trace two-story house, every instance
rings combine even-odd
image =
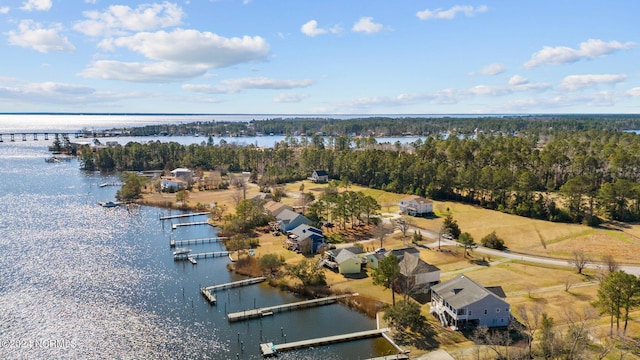
[[[422,197],[415,195],[411,195],[404,198],[402,198],[398,204],[401,212],[414,216],[423,216],[428,214],[433,213],[433,205],[432,201]]]
[[[486,288],[464,275],[460,275],[452,279],[431,287],[431,295],[430,312],[436,315],[440,320],[443,326],[451,326],[456,328],[481,326],[492,327],[506,327],[510,321],[510,305],[502,298],[507,297],[500,286]]]

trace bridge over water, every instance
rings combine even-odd
[[[81,131],[74,132],[64,131],[53,131],[49,132],[33,131],[29,131],[27,132],[0,132],[0,143],[6,140],[14,143],[17,139],[23,141],[32,140],[37,141],[42,137],[45,141],[53,138],[58,137],[62,139],[66,138],[70,138],[72,135],[75,139],[87,136]]]

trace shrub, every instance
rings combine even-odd
[[[505,249],[504,242],[504,241],[497,236],[495,231],[492,232],[481,239],[481,244],[486,247],[498,250],[502,250]]]

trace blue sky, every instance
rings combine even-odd
[[[204,0],[153,2],[89,0],[61,1],[47,0],[0,1],[0,112],[102,112],[302,114],[624,113],[640,113],[640,48],[639,1],[543,0],[494,1],[332,0]]]

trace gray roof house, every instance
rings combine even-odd
[[[452,279],[431,287],[431,295],[430,312],[436,315],[440,320],[443,326],[451,326],[456,328],[481,326],[492,327],[503,327],[508,325],[510,321],[510,305],[503,299],[504,293],[500,287],[486,288],[464,275],[460,275]]]
[[[285,233],[303,224],[309,224],[310,220],[298,213],[288,209],[283,209],[279,214],[275,216],[280,230]]]
[[[329,178],[329,176],[326,170],[314,170],[314,171],[309,179],[317,183],[324,183],[328,182]]]
[[[405,291],[409,291],[414,294],[423,293],[428,293],[431,286],[439,283],[440,279],[440,269],[433,265],[427,263],[421,259],[418,254],[406,252],[399,263],[400,273],[405,281],[403,285],[406,287]]]

